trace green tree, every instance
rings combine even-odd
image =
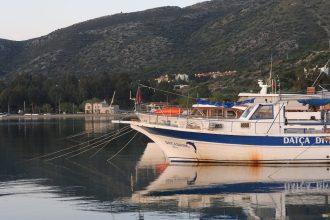
[[[53,109],[51,105],[49,104],[43,104],[41,110],[43,113],[52,113],[53,111]]]

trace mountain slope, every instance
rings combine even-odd
[[[23,73],[39,73],[51,76],[56,76],[60,74],[95,74],[108,73],[117,74],[126,73],[136,77],[144,76],[149,77],[165,72],[182,72],[193,73],[203,71],[226,70],[237,70],[241,72],[249,72],[257,76],[260,70],[264,71],[269,62],[270,53],[274,55],[275,65],[292,64],[309,55],[314,51],[329,51],[330,27],[330,17],[328,11],[330,4],[329,0],[316,0],[312,1],[302,0],[213,0],[184,8],[174,7],[164,7],[133,13],[107,16],[77,24],[54,32],[46,36],[21,42],[0,40],[0,75],[10,76]]]

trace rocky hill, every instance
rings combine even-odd
[[[79,75],[108,73],[115,74],[125,73],[135,77],[153,77],[158,74],[168,72],[172,73],[183,72],[192,74],[198,72],[236,70],[241,74],[237,79],[243,82],[246,77],[259,77],[265,73],[269,65],[270,55],[273,54],[275,70],[281,68],[285,77],[295,80],[296,76],[291,72],[292,68],[302,68],[303,64],[313,65],[326,59],[329,55],[330,23],[330,0],[213,0],[184,8],[174,7],[163,7],[140,12],[107,16],[91,20],[58,30],[46,36],[21,42],[5,40],[0,40],[0,75],[7,77],[22,73],[43,74],[51,77],[63,74],[74,74]]]

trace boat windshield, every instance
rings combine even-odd
[[[260,105],[251,118],[252,120],[269,119],[273,119],[274,117],[274,110],[272,105]]]
[[[247,108],[243,113],[241,117],[246,118],[247,118],[247,117],[250,113],[252,110],[253,106],[251,106]]]

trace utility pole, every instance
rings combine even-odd
[[[23,113],[27,112],[26,111],[26,104],[24,100],[23,107]]]

